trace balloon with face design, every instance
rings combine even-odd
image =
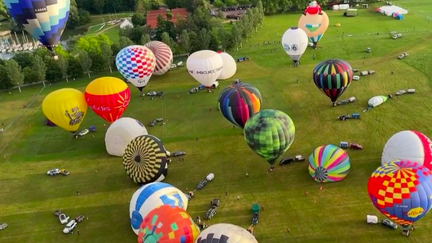
[[[309,39],[313,44],[315,49],[316,48],[318,43],[322,38],[329,25],[329,19],[327,14],[323,11],[322,10],[321,14],[310,14],[306,12],[305,14],[301,15],[301,16],[298,23],[298,27],[304,30],[306,33]]]

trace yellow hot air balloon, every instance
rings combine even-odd
[[[45,116],[51,121],[58,126],[68,131],[72,132],[76,132],[84,119],[88,107],[84,95],[81,91],[75,89],[69,88],[64,88],[52,92],[45,97],[42,104],[42,110]]]

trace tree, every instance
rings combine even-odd
[[[11,59],[5,62],[5,65],[4,65],[7,71],[7,74],[9,78],[12,82],[18,86],[19,90],[20,93],[21,91],[20,84],[21,86],[24,82],[24,76],[22,72],[22,70],[20,66],[15,60]]]
[[[165,3],[169,9],[173,9],[177,8],[182,7],[182,5],[181,1],[177,0],[165,0]]]
[[[59,57],[57,61],[58,65],[60,68],[62,75],[62,77],[66,79],[67,83],[68,81],[68,72],[67,74],[69,63],[68,58],[62,55],[59,55]]]
[[[206,0],[185,0],[184,2],[184,6],[189,12],[194,13],[199,7],[203,7],[205,9],[209,9],[209,2]]]
[[[239,46],[240,44],[241,46],[241,31],[236,23],[232,26],[231,33],[232,41],[235,47],[238,52]]]
[[[83,70],[78,59],[78,58],[75,57],[71,55],[68,59],[69,63],[68,69],[68,73],[69,77],[73,78],[74,80],[83,76]]]
[[[89,56],[87,52],[83,50],[79,50],[78,53],[78,60],[83,70],[83,71],[87,72],[89,78],[91,78],[90,71],[90,70],[92,66],[92,60]]]
[[[225,6],[225,3],[221,0],[216,0],[213,2],[213,6],[217,8],[221,8]]]
[[[199,28],[200,29],[204,29],[210,30],[212,29],[211,22],[211,18],[208,12],[208,10],[202,7],[198,7],[195,11],[193,15],[192,14],[195,26]]]
[[[22,52],[15,54],[15,55],[12,59],[16,61],[21,67],[23,70],[26,67],[30,67],[32,65],[32,61],[31,54],[27,52]]]
[[[220,44],[222,49],[223,50],[225,51],[229,45],[229,37],[224,27],[222,26],[220,26],[218,30],[218,34],[217,35],[219,39]]]
[[[194,50],[204,50],[208,49],[210,43],[211,37],[211,36],[207,30],[206,28],[202,29],[198,32],[196,40],[194,44]]]
[[[169,46],[171,46],[171,39],[168,33],[167,32],[163,32],[161,36],[161,41]]]
[[[238,4],[236,0],[225,0],[225,5],[228,6],[237,6]]]
[[[215,30],[216,31],[210,30],[209,29],[208,34],[210,37],[209,45],[208,49],[210,50],[217,51],[219,50],[219,47],[220,43],[217,37],[216,36],[215,32],[218,32]]]
[[[93,5],[93,9],[99,14],[102,14],[105,6],[105,0],[92,0]]]
[[[126,47],[135,44],[127,37],[121,36],[119,39],[119,48],[120,50]]]
[[[143,34],[145,35],[142,35],[140,43],[142,44],[140,45],[144,45],[151,41],[150,36],[147,34]]]
[[[252,19],[253,25],[255,29],[255,32],[259,31],[258,30],[257,28],[261,21],[261,17],[259,11],[259,9],[255,7],[254,9],[253,7],[252,13],[253,11],[253,15]]]
[[[60,68],[56,60],[49,56],[45,56],[44,59],[43,59],[46,66],[46,80],[50,82],[55,82],[61,79],[62,77],[62,73]]]
[[[70,4],[69,17],[67,22],[66,27],[70,29],[74,29],[80,25],[80,17],[79,12],[76,1],[74,0],[70,0]]]
[[[141,26],[146,25],[146,19],[145,15],[141,13],[135,12],[132,17],[131,20],[133,25],[136,26]]]
[[[189,54],[191,50],[191,44],[189,32],[185,29],[184,29],[181,34],[180,37],[180,42],[183,48],[186,52],[189,56]]]
[[[32,59],[32,69],[37,73],[35,74],[36,80],[33,82],[36,82],[45,81],[46,77],[46,72],[47,68],[41,56],[36,56],[35,54]]]
[[[21,71],[23,71],[24,77],[24,83],[28,84],[32,84],[32,83],[36,82],[37,78],[37,71],[32,69],[31,67],[26,67]]]
[[[4,89],[9,90],[14,86],[11,81],[7,73],[7,70],[5,66],[4,65],[0,65],[0,89]]]
[[[252,31],[252,25],[250,20],[248,16],[246,15],[244,15],[241,20],[242,21],[239,21],[243,27],[242,37],[246,39],[246,43],[248,40],[249,35]]]
[[[110,45],[106,44],[107,43],[102,43],[100,47],[102,52],[102,59],[104,66],[108,66],[110,71],[111,74],[112,72],[112,68],[111,64],[113,57],[113,53]]]

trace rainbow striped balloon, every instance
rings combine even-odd
[[[155,69],[153,73],[155,75],[162,75],[166,73],[171,67],[171,66],[173,59],[173,54],[169,46],[166,44],[162,42],[158,41],[151,41],[144,45],[151,50],[155,56],[156,60],[156,65]]]
[[[350,160],[348,154],[342,149],[334,145],[324,145],[316,148],[309,158],[309,165],[308,167],[309,173],[314,180],[318,182],[334,182],[343,180],[350,171]]]

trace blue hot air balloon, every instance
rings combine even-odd
[[[51,51],[53,50],[54,46],[58,43],[66,25],[69,16],[70,4],[70,0],[3,0],[3,1],[11,16],[19,25],[23,26],[26,31],[45,46]]]

